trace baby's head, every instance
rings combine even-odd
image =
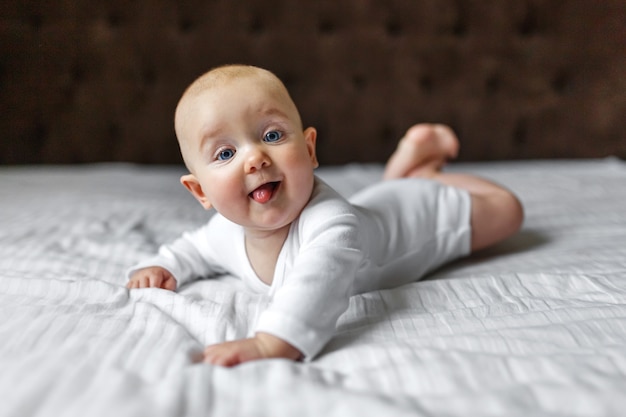
[[[193,173],[193,156],[197,153],[197,149],[194,145],[198,138],[198,132],[192,120],[198,113],[198,107],[204,104],[206,98],[210,96],[212,92],[225,91],[239,83],[247,82],[262,90],[269,97],[277,101],[285,111],[287,116],[302,130],[302,124],[299,112],[291,98],[288,91],[280,79],[270,71],[257,67],[246,65],[225,65],[213,69],[200,76],[186,89],[178,103],[175,113],[175,130],[183,159],[188,169]],[[226,100],[219,103],[220,106],[228,106],[228,96]],[[232,99],[237,99],[233,95]]]
[[[205,208],[213,207],[232,221],[245,227],[268,230],[286,226],[297,217],[311,196],[314,180],[313,169],[318,166],[315,151],[316,132],[314,128],[303,129],[299,113],[283,83],[272,72],[252,66],[231,65],[214,69],[201,76],[186,89],[176,108],[175,127],[182,155],[190,174],[182,177],[181,182]]]

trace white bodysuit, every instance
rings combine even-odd
[[[161,266],[174,275],[179,286],[193,279],[226,273],[239,277],[254,291],[268,294],[271,298],[270,306],[259,316],[254,332],[266,332],[285,340],[297,348],[309,359],[315,356],[332,337],[338,317],[347,309],[350,296],[378,289],[394,287],[414,281],[446,262],[470,252],[470,198],[468,192],[431,181],[418,179],[403,179],[378,183],[356,194],[347,201],[317,177],[311,200],[291,226],[285,242],[278,257],[272,284],[268,286],[258,278],[249,262],[246,254],[243,228],[218,214],[214,215],[206,225],[195,231],[186,233],[171,244],[162,246],[156,256],[140,263],[129,270],[128,277],[136,270],[150,266]]]

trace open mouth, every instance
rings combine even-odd
[[[274,182],[269,182],[262,185],[257,188],[250,193],[249,196],[251,198],[256,202],[263,204],[269,201],[273,196],[275,194],[281,183],[278,181]]]

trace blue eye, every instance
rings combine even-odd
[[[282,133],[277,131],[271,131],[267,133],[266,133],[264,137],[264,141],[267,142],[275,142],[281,139],[282,137]]]
[[[227,149],[220,151],[217,156],[217,159],[221,161],[225,161],[230,159],[235,155],[235,151],[231,149]]]

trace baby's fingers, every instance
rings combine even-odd
[[[135,277],[128,282],[126,286],[129,289],[137,289],[142,288],[142,278],[140,277]]]
[[[153,275],[155,276],[150,278],[150,287],[156,287],[168,290],[174,291],[177,286],[177,281],[169,272],[165,271],[161,271],[157,274]]]
[[[170,272],[158,267],[153,268],[148,268],[138,271],[134,274],[126,285],[128,289],[151,288],[160,288],[174,291],[177,286],[177,281]]]
[[[176,279],[171,276],[167,277],[166,277],[162,283],[161,288],[168,290],[175,291],[177,286],[177,282]]]
[[[151,277],[148,275],[140,275],[142,276],[133,277],[127,284],[127,288],[132,289],[147,288],[151,286]]]
[[[151,274],[148,278],[148,287],[156,288],[160,288],[163,281],[163,276],[160,274]]]
[[[204,356],[204,362],[220,366],[231,366],[235,365],[228,356],[218,351],[214,351],[208,350],[210,351],[205,351]]]

